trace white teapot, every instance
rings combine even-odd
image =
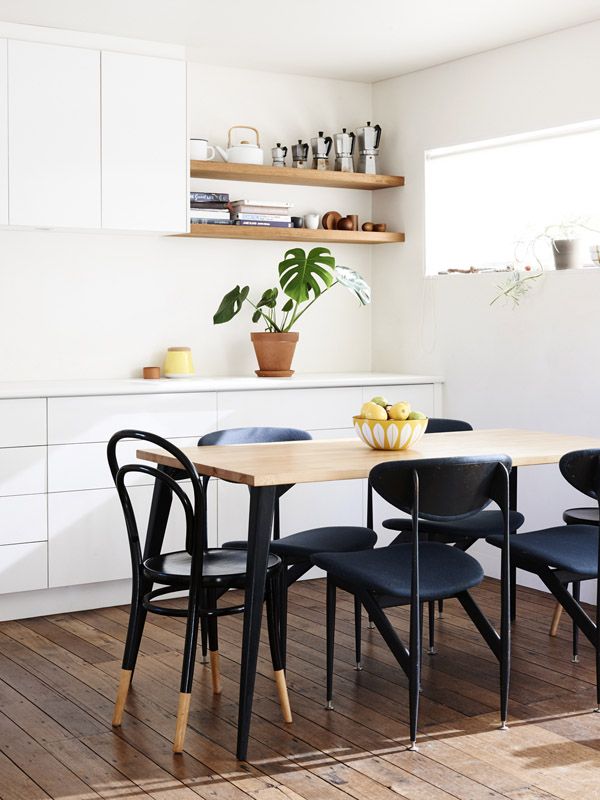
[[[231,163],[250,164],[262,165],[264,163],[263,158],[263,151],[260,147],[259,133],[257,129],[251,126],[241,125],[235,125],[230,128],[228,133],[227,150],[216,145],[216,149],[224,160]],[[237,144],[231,144],[231,134],[234,129],[240,129],[254,132],[256,139],[256,144],[252,143],[246,140],[242,140]]]

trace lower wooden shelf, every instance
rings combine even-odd
[[[393,232],[377,232],[325,230],[321,229],[315,230],[303,228],[281,228],[255,227],[202,224],[191,225],[190,233],[174,235],[178,237],[189,238],[216,238],[246,240],[260,240],[334,243],[367,244],[401,243],[405,241],[405,233]]]

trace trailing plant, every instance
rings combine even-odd
[[[241,310],[245,302],[254,308],[252,319],[254,323],[262,321],[269,332],[282,333],[291,331],[296,323],[309,308],[323,295],[339,284],[352,291],[362,305],[369,304],[371,297],[370,288],[363,278],[355,271],[345,266],[336,266],[334,258],[329,250],[323,247],[315,247],[307,254],[302,248],[294,248],[287,251],[283,260],[278,264],[279,287],[266,289],[257,301],[251,300],[249,286],[242,287],[238,285],[224,296],[213,318],[214,325],[231,321]],[[282,298],[280,291],[286,299],[279,309],[278,304]]]
[[[503,283],[497,285],[498,293],[490,302],[490,306],[502,299],[512,301],[515,308],[518,307],[521,301],[530,290],[534,288],[533,281],[543,276],[543,268],[536,272],[532,272],[526,269],[522,272],[517,270],[513,271],[508,279]]]

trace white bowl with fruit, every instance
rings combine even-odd
[[[360,439],[372,449],[383,450],[401,450],[408,449],[419,441],[427,429],[428,419],[426,415],[420,412],[412,410],[410,403],[402,401],[390,405],[384,397],[377,396],[362,405],[360,415],[353,417],[354,429]]]

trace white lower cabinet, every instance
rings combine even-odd
[[[56,587],[131,578],[131,566],[128,540],[122,508],[116,490],[105,489],[63,492],[48,495],[49,537],[49,586]],[[153,486],[132,486],[129,492],[136,516],[142,543],[145,539]],[[164,551],[184,549],[185,542],[183,509],[179,501],[174,499],[164,546]],[[215,506],[209,507],[209,531],[213,532],[213,545],[216,539]]]
[[[0,545],[6,545],[47,541],[47,503],[45,493],[36,495],[28,495],[4,497],[0,498]]]
[[[47,541],[18,544],[13,544],[0,546],[0,594],[4,594],[44,589],[48,586],[47,563]]]

